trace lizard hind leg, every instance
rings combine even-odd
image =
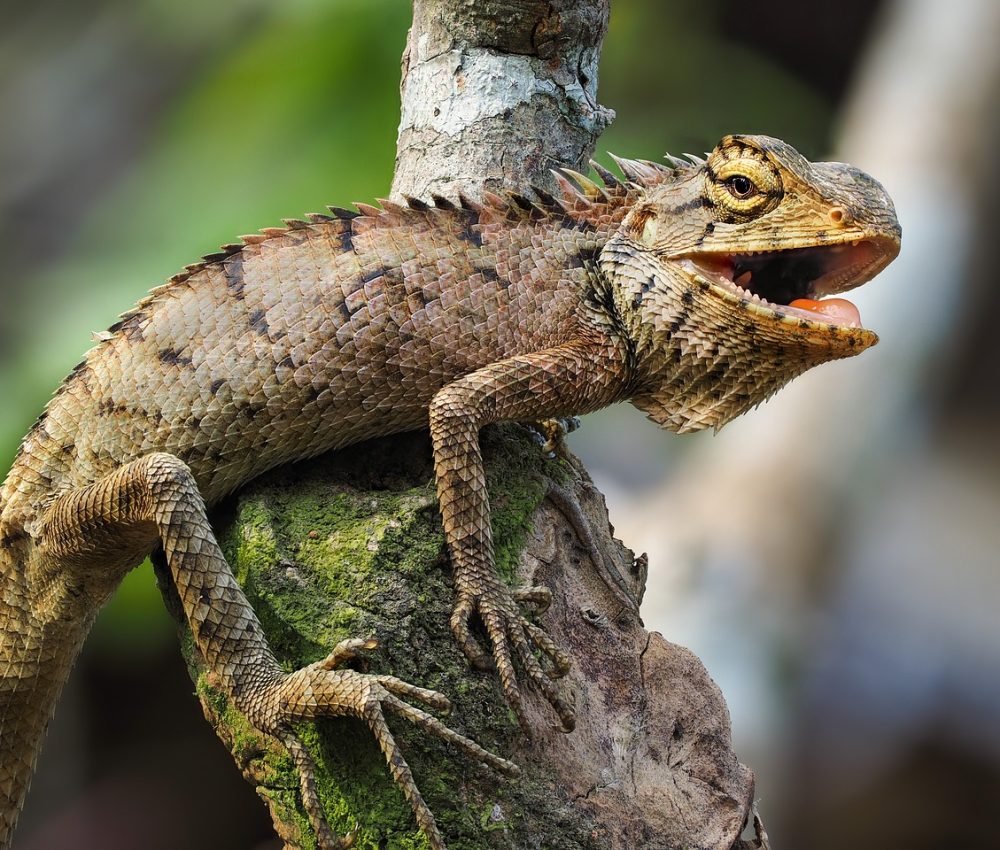
[[[178,598],[200,652],[218,684],[254,727],[283,741],[298,768],[304,804],[322,850],[350,847],[354,836],[337,837],[326,820],[318,796],[313,761],[290,727],[294,722],[324,716],[351,716],[366,722],[387,759],[392,776],[405,795],[434,850],[444,850],[445,844],[384,719],[384,708],[413,723],[426,732],[454,744],[466,754],[509,775],[517,774],[517,766],[487,751],[403,699],[446,711],[450,704],[444,696],[391,677],[339,668],[376,644],[368,638],[340,642],[326,658],[287,675],[278,663],[251,605],[236,580],[214,536],[195,479],[183,461],[166,453],[153,453],[124,466],[94,484],[58,498],[46,514],[40,537],[46,562],[57,567],[59,574],[93,576],[112,554],[120,563],[123,549],[134,564],[159,543]]]

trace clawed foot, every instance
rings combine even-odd
[[[513,662],[514,655],[531,682],[535,684],[555,710],[565,731],[571,731],[575,725],[575,710],[564,700],[551,680],[565,675],[570,669],[569,658],[540,627],[531,622],[520,613],[519,603],[532,604],[544,612],[551,600],[550,590],[543,587],[528,587],[511,590],[502,585],[492,584],[479,594],[461,593],[451,618],[452,630],[460,646],[473,665],[480,669],[489,669],[490,659],[472,634],[470,625],[473,615],[479,615],[493,647],[492,659],[499,674],[505,697],[525,731],[529,732]]]
[[[287,676],[273,690],[263,712],[247,712],[261,728],[279,738],[289,750],[299,771],[303,804],[317,836],[318,846],[324,850],[343,850],[354,845],[357,828],[344,837],[336,835],[327,822],[317,793],[314,762],[305,747],[291,729],[290,722],[322,716],[352,716],[363,720],[371,730],[386,759],[390,772],[413,809],[419,827],[426,835],[433,850],[446,850],[432,813],[422,798],[411,772],[385,720],[385,710],[395,713],[427,732],[454,745],[471,757],[509,776],[520,773],[515,764],[491,753],[448,727],[436,718],[410,703],[417,702],[446,713],[451,707],[448,699],[438,692],[414,686],[393,676],[369,674],[338,668],[378,645],[374,639],[352,639],[339,643],[328,657]]]
[[[566,454],[565,437],[579,428],[581,424],[579,417],[564,417],[556,419],[547,419],[531,423],[530,427],[536,434],[543,453],[550,459],[560,455]]]

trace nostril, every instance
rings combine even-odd
[[[831,209],[829,213],[829,217],[832,223],[839,225],[844,224],[850,221],[850,214],[843,208],[838,206]]]

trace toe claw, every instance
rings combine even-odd
[[[309,752],[292,730],[290,723],[320,716],[354,716],[366,723],[383,753],[390,772],[410,804],[418,825],[434,850],[444,850],[445,845],[431,811],[424,801],[403,755],[385,719],[385,709],[394,712],[426,732],[457,746],[466,754],[508,775],[518,775],[516,765],[490,752],[444,724],[441,720],[404,700],[419,701],[434,709],[449,710],[451,702],[440,692],[416,686],[390,675],[378,675],[348,670],[327,669],[326,664],[336,665],[376,645],[374,640],[356,639],[340,643],[325,661],[310,665],[284,677],[273,694],[273,717],[263,717],[261,726],[277,736],[286,746],[299,772],[301,799],[322,850],[345,850],[355,845],[360,831],[357,823],[346,836],[336,836],[327,822],[317,790],[315,765]]]
[[[482,648],[472,634],[469,622],[474,610],[474,602],[470,600],[460,600],[453,610],[450,623],[452,632],[463,653],[474,668],[481,671],[488,671],[493,667],[490,657]]]
[[[563,699],[551,680],[564,676],[570,669],[570,660],[541,627],[524,618],[517,607],[519,603],[532,604],[543,610],[551,603],[552,592],[544,586],[527,586],[511,590],[502,586],[494,586],[474,597],[460,598],[452,616],[452,628],[460,645],[476,667],[484,668],[485,654],[469,652],[469,646],[479,647],[470,634],[469,620],[473,614],[478,614],[487,632],[492,649],[492,661],[498,673],[505,699],[525,734],[531,734],[515,669],[515,663],[525,672],[557,714],[562,728],[568,732],[575,726],[575,713]]]
[[[512,590],[513,599],[520,604],[530,604],[534,606],[537,613],[542,614],[546,612],[550,606],[552,601],[552,594],[550,589],[544,586],[524,586]]]
[[[361,657],[363,652],[375,650],[380,645],[375,637],[347,639],[339,642],[325,659],[319,663],[320,669],[331,671],[336,669]]]

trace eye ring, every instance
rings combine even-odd
[[[745,175],[737,174],[728,178],[724,181],[724,185],[731,195],[740,200],[745,200],[757,194],[757,189],[752,180]]]

